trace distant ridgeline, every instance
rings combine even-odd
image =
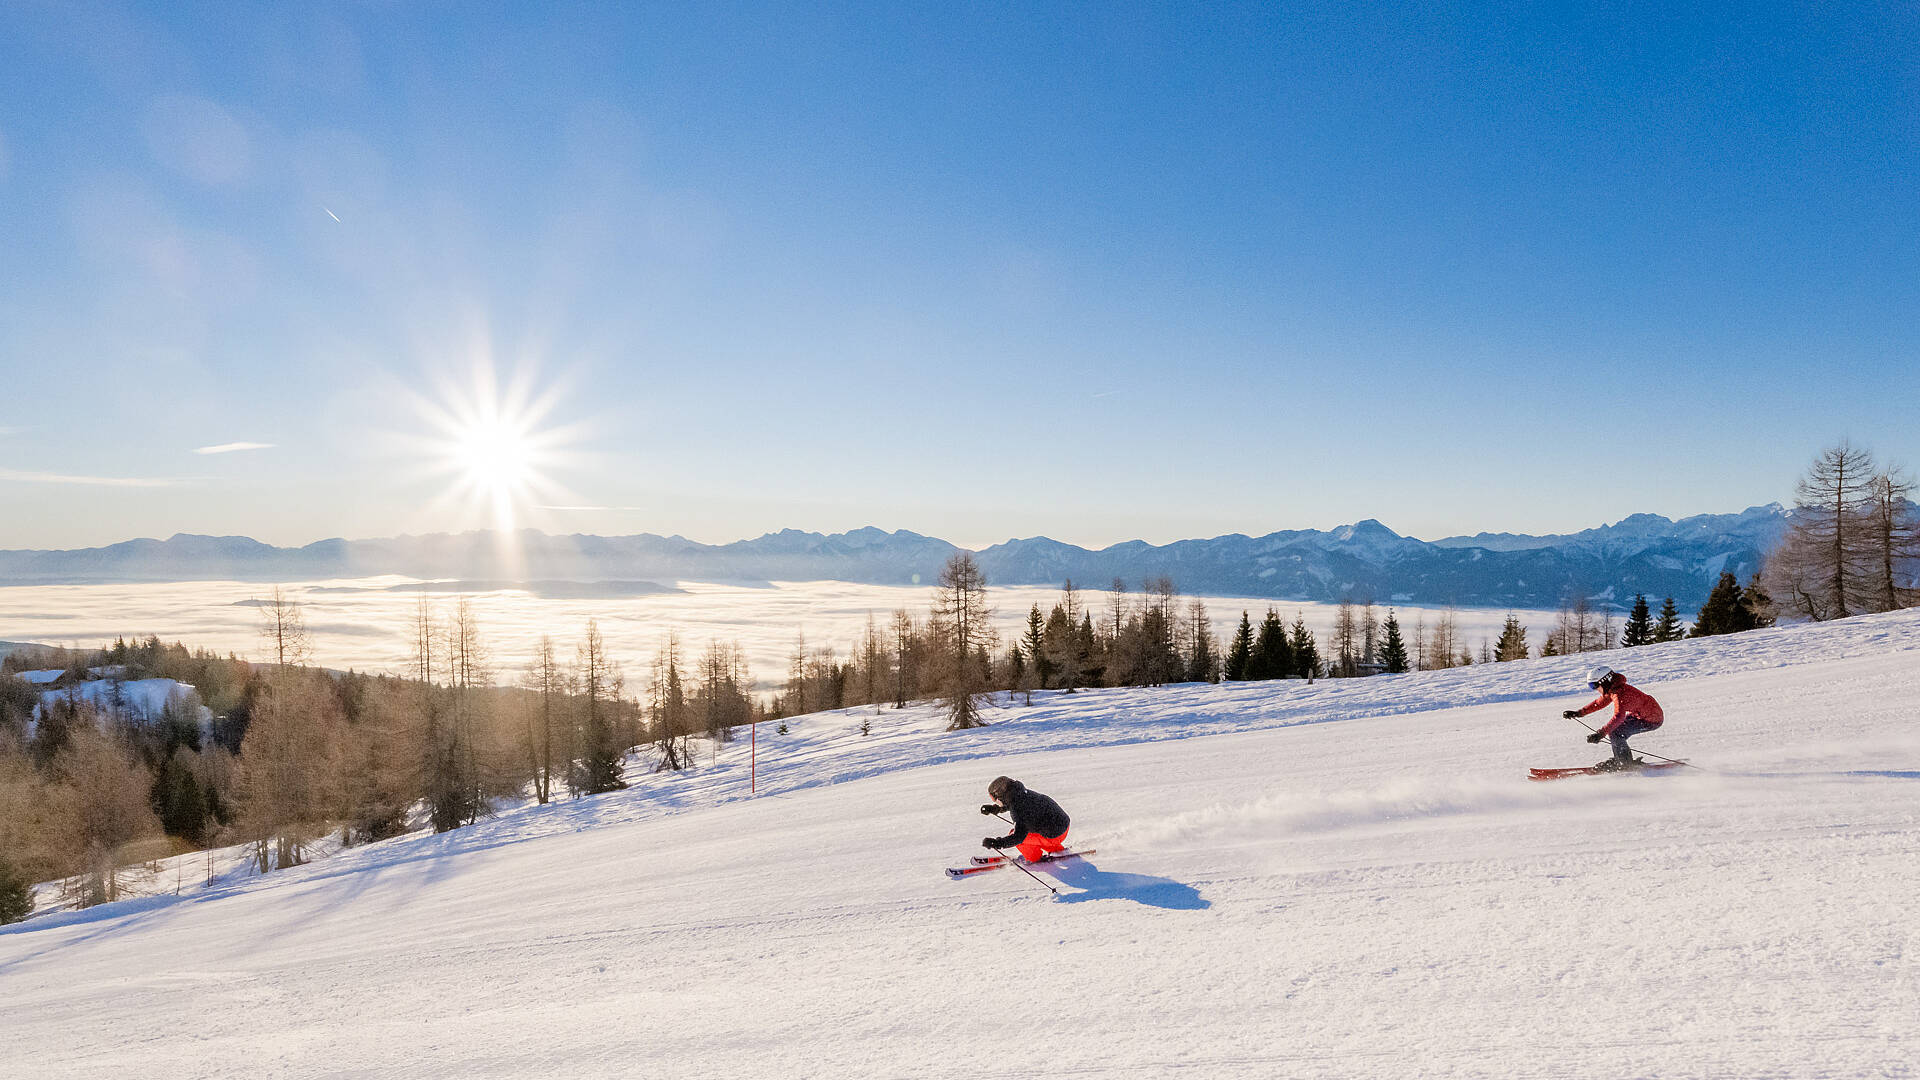
[[[1785,532],[1791,512],[1774,503],[1729,515],[1703,515],[1677,520],[1638,514],[1616,524],[1567,535],[1478,534],[1427,542],[1400,536],[1374,519],[1328,531],[1294,530],[1253,537],[1237,534],[1158,546],[1134,541],[1094,551],[1044,538],[1013,540],[977,552],[977,560],[992,585],[1058,585],[1065,579],[1096,589],[1119,577],[1135,587],[1149,577],[1169,576],[1188,594],[1251,596],[1298,600],[1552,608],[1577,595],[1624,609],[1636,593],[1673,598],[1686,611],[1699,607],[1723,570],[1745,581]],[[787,530],[725,545],[700,544],[678,536],[553,536],[528,530],[514,536],[518,578],[502,572],[499,535],[481,532],[359,540],[329,539],[298,548],[273,547],[244,537],[173,536],[72,551],[0,551],[0,585],[214,580],[287,581],[394,574],[424,579],[533,582],[551,589],[558,582],[591,582],[602,587],[656,581],[750,582],[828,580],[894,585],[931,584],[957,546],[910,532],[866,528],[834,535]]]

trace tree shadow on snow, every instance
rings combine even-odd
[[[1076,893],[1059,893],[1058,902],[1072,903],[1111,899],[1132,901],[1145,906],[1173,910],[1203,910],[1211,906],[1194,887],[1169,878],[1137,874],[1104,872],[1085,859],[1073,859],[1046,866],[1046,871],[1065,885],[1081,890]]]

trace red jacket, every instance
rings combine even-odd
[[[1615,708],[1614,716],[1599,730],[1602,736],[1610,735],[1627,717],[1636,717],[1650,727],[1658,728],[1664,719],[1660,705],[1651,696],[1629,685],[1622,679],[1617,679],[1612,690],[1601,694],[1597,699],[1578,711],[1577,715],[1584,716],[1600,709],[1612,702]]]

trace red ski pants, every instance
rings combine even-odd
[[[1063,850],[1067,833],[1064,831],[1056,837],[1042,837],[1035,833],[1030,832],[1025,840],[1017,846],[1016,850],[1029,862],[1039,861],[1046,854]]]

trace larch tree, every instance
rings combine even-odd
[[[38,769],[25,747],[21,746],[11,732],[0,732],[0,858],[4,858],[29,882],[50,880],[70,873],[72,853],[68,808],[51,778],[53,768]]]
[[[907,705],[911,652],[917,634],[912,613],[903,607],[894,611],[891,622],[891,626],[895,649],[893,665],[894,681],[894,708],[903,709]]]
[[[421,780],[421,792],[431,824],[437,833],[457,828],[466,820],[459,729],[454,717],[452,691],[445,681],[453,665],[449,630],[424,596],[416,604],[412,626],[413,648],[410,665],[416,750]]]
[[[1344,678],[1356,675],[1360,656],[1359,625],[1351,599],[1342,599],[1336,611],[1329,660],[1334,669],[1331,674]]]
[[[1211,623],[1204,601],[1196,598],[1189,601],[1187,616],[1188,660],[1186,679],[1191,682],[1216,682],[1219,678],[1219,666]]]
[[[300,610],[278,587],[261,606],[260,634],[273,662],[256,682],[247,730],[241,745],[238,785],[240,819],[254,847],[253,856],[258,872],[304,863],[306,846],[323,831],[331,815],[341,804],[341,717],[338,699],[328,675],[302,667],[311,651]]]
[[[970,552],[962,551],[951,557],[941,571],[934,598],[934,614],[944,634],[946,645],[944,691],[949,716],[948,731],[981,727],[986,722],[979,716],[979,699],[985,688],[985,673],[980,670],[977,653],[993,644],[992,611],[988,604],[985,576]]]
[[[622,760],[624,753],[616,712],[623,681],[618,668],[607,652],[596,621],[589,619],[584,637],[577,647],[575,666],[581,702],[580,756],[574,767],[578,777],[576,788],[583,794],[592,795],[625,788]]]
[[[288,597],[281,586],[276,585],[267,600],[257,602],[260,619],[259,633],[272,658],[271,662],[281,668],[306,664],[311,655],[310,643],[300,605]]]
[[[695,719],[681,672],[678,636],[670,631],[654,657],[647,689],[652,739],[661,756],[656,771],[681,771],[692,763],[688,738],[695,728]],[[717,646],[710,646],[702,679],[712,683],[712,688],[718,695],[721,675]],[[711,734],[724,728],[717,701],[710,697],[703,726]]]
[[[1112,651],[1119,641],[1130,607],[1127,587],[1123,579],[1116,576],[1110,583],[1107,596],[1108,612],[1105,633],[1105,641],[1108,651]]]
[[[81,907],[121,898],[120,868],[160,851],[142,852],[142,841],[158,842],[164,847],[162,828],[147,799],[153,776],[113,737],[90,724],[75,729],[55,765],[60,788],[55,801],[65,809],[64,819],[71,832],[66,841],[66,849],[79,855],[80,874],[71,893]]]
[[[1873,466],[1871,454],[1843,440],[1817,457],[1797,486],[1795,511],[1786,537],[1768,561],[1776,566],[1775,591],[1788,594],[1790,606],[1815,619],[1843,618],[1870,608],[1872,550],[1868,523],[1871,517]]]
[[[1920,560],[1920,517],[1910,499],[1915,490],[1915,481],[1898,466],[1889,466],[1869,480],[1867,496],[1868,501],[1863,528],[1867,538],[1868,556],[1868,593],[1876,610],[1895,610],[1911,606],[1920,601],[1920,581],[1915,572]]]
[[[555,744],[555,728],[565,701],[565,674],[550,636],[543,634],[537,646],[534,660],[528,671],[525,685],[533,694],[532,707],[526,710],[526,741],[528,761],[534,777],[534,792],[539,805],[551,801]]]
[[[470,599],[462,595],[456,603],[448,639],[448,686],[451,692],[450,720],[455,740],[455,762],[458,773],[457,801],[460,825],[472,824],[489,808],[489,780],[494,767],[493,722],[492,668]]]
[[[812,711],[807,692],[807,671],[809,655],[803,628],[797,632],[795,648],[788,658],[788,677],[786,687],[786,713],[790,716],[798,716]]]
[[[887,676],[887,652],[884,639],[879,630],[873,613],[869,611],[859,649],[858,662],[861,689],[859,704],[879,704],[884,696],[882,688]]]
[[[341,780],[342,718],[332,679],[323,672],[301,668],[274,668],[266,674],[239,756],[239,817],[247,838],[254,844],[254,862],[259,873],[304,863],[307,846],[321,835],[343,801]]]

